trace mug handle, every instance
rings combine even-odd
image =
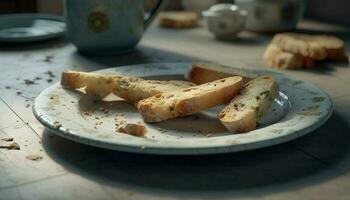
[[[164,8],[168,1],[169,0],[159,0],[156,5],[152,10],[148,17],[145,20],[145,29],[149,28],[148,27],[154,19],[158,13],[162,8]]]

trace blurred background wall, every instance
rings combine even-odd
[[[305,16],[307,18],[318,19],[330,22],[348,25],[350,26],[350,0],[307,0],[308,4]],[[0,0],[0,13],[28,12],[36,12],[36,11],[45,13],[62,14],[63,12],[63,0]],[[169,3],[167,7],[168,10],[177,10],[182,9],[181,0],[169,0]],[[145,0],[145,4],[146,10],[150,10],[158,0]],[[233,2],[233,0],[218,0],[218,2]],[[200,0],[183,0],[186,1],[202,1]]]

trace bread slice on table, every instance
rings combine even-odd
[[[278,86],[272,77],[268,76],[263,76],[255,79],[247,83],[238,95],[217,115],[219,119],[227,129],[234,133],[241,133],[250,131],[255,129],[258,123],[261,118],[268,110],[274,100],[278,94]]]
[[[79,72],[73,71],[66,71],[62,73],[61,84],[64,88],[73,90],[85,87],[85,93],[95,95],[101,99],[112,93],[113,94],[122,98],[131,103],[136,103],[140,100],[150,97],[159,93],[172,91],[186,88],[196,85],[190,82],[178,80],[145,80],[141,78],[125,76],[115,75],[106,75],[94,73]]]
[[[248,82],[249,81],[253,78],[257,77],[257,75],[248,73],[244,70],[239,69],[221,65],[216,64],[202,63],[194,63],[189,69],[185,75],[185,79],[189,80],[197,84],[201,84],[206,83],[220,79],[232,76],[240,76],[242,77],[244,82]]]
[[[162,93],[143,100],[139,101],[137,105],[139,111],[145,122],[157,122],[169,119],[188,115],[229,102],[240,90],[242,88],[243,84],[242,78],[238,76],[232,76],[204,84],[170,92]]]
[[[340,39],[334,36],[326,35],[312,35],[293,33],[282,33],[280,34],[276,34],[272,41],[275,44],[283,50],[289,52],[302,55],[302,56],[310,58],[317,60],[332,59],[339,59],[344,57],[344,42]]]
[[[302,55],[302,56],[311,58],[317,60],[322,60],[326,59],[327,55],[326,49],[319,43],[313,40],[312,36],[304,34],[290,33],[279,33],[281,34],[276,34],[273,39],[272,42],[284,51]]]
[[[167,12],[163,12],[159,13],[159,24],[161,27],[174,28],[189,28],[197,26],[199,18],[199,17],[195,12],[185,11],[165,11]]]
[[[321,44],[326,50],[327,54],[327,59],[337,60],[345,57],[344,48],[345,50],[345,45],[344,41],[334,36],[328,35],[317,35],[319,36],[314,36],[314,40]]]
[[[303,55],[288,52],[284,51],[275,44],[271,43],[266,49],[263,57],[267,62],[270,67],[282,69],[287,69],[308,68],[314,68],[315,64],[314,60],[310,58],[302,56]]]

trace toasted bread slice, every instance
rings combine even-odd
[[[307,68],[312,68],[316,65],[313,59],[302,56],[302,55],[284,51],[275,44],[271,43],[267,48],[264,54],[264,58],[267,62],[270,67],[272,67],[282,69],[288,69]]]
[[[222,104],[229,102],[240,90],[242,88],[243,84],[242,78],[238,76],[234,76],[222,79],[221,79],[208,83],[171,92],[159,94],[143,100],[139,101],[137,106],[140,113],[146,122],[157,122],[169,119],[188,115]]]
[[[141,78],[124,76],[116,75],[104,75],[95,73],[91,73],[71,71],[66,71],[62,73],[61,81],[61,85],[65,88],[70,89],[76,89],[85,87],[86,94],[90,94],[95,95],[101,99],[112,93],[124,99],[128,102],[132,103],[136,103],[140,100],[150,97],[159,93],[166,92],[187,88],[196,85],[190,82],[178,80],[171,80],[167,81],[159,80],[145,80]]]
[[[163,27],[172,28],[189,28],[197,26],[199,20],[199,16],[194,12],[186,11],[168,11],[164,12],[160,12],[159,15],[159,26]]]
[[[218,116],[219,120],[223,123],[226,128],[232,132],[237,133],[247,132],[255,129],[258,123],[261,118],[268,110],[270,106],[278,94],[278,86],[272,77],[268,76],[263,76],[255,79],[247,83],[238,95],[220,112]]]
[[[321,44],[316,41],[312,39],[312,36],[304,34],[290,33],[279,33],[281,34],[276,34],[273,39],[272,42],[284,51],[302,55],[302,56],[311,58],[317,60],[323,60],[327,58],[327,52],[325,48]]]
[[[311,58],[316,60],[333,59],[339,59],[344,57],[344,48],[345,44],[342,40],[334,36],[326,35],[312,35],[292,33],[282,33],[280,34],[276,34],[272,41],[274,43],[284,51],[291,52],[291,53],[300,54],[305,57]]]
[[[232,76],[240,76],[242,77],[244,82],[248,82],[249,81],[253,78],[257,77],[257,76],[243,70],[226,66],[216,64],[200,63],[194,63],[185,75],[185,79],[189,80],[197,84],[201,84],[206,83],[220,79]]]

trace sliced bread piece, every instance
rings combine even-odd
[[[225,127],[232,132],[237,133],[247,132],[255,129],[258,123],[261,118],[268,110],[270,106],[278,94],[278,86],[272,77],[268,76],[263,76],[255,79],[247,83],[238,95],[219,113],[218,117]]]
[[[249,81],[253,78],[258,77],[254,74],[252,74],[244,70],[230,67],[216,64],[204,63],[194,63],[190,68],[185,75],[185,79],[189,80],[197,84],[201,84],[206,83],[220,79],[232,76],[240,76],[242,77],[244,82],[248,82]]]
[[[185,11],[168,11],[164,12],[160,12],[159,15],[159,26],[163,27],[172,28],[191,28],[197,26],[199,18],[199,17],[195,12]]]
[[[234,76],[222,79],[221,79],[208,83],[171,92],[162,93],[140,101],[138,102],[137,106],[140,113],[146,122],[157,122],[169,119],[188,115],[222,104],[229,102],[240,90],[242,88],[243,84],[242,78],[238,76]]]
[[[150,97],[159,93],[166,92],[187,88],[196,85],[190,82],[178,80],[145,80],[141,78],[124,76],[116,75],[104,75],[95,73],[91,73],[71,71],[66,71],[62,73],[61,84],[64,88],[72,90],[85,87],[85,92],[88,94],[96,95],[101,99],[112,93],[122,98],[131,103],[136,103],[140,100]]]
[[[293,33],[282,33],[280,34],[276,34],[272,41],[274,43],[283,50],[293,53],[300,54],[305,57],[311,58],[316,60],[333,59],[340,59],[344,57],[344,45],[345,47],[344,41],[334,36],[328,35],[312,35]]]
[[[315,61],[310,58],[302,56],[302,55],[284,51],[275,44],[271,43],[266,49],[263,57],[267,62],[270,67],[272,67],[282,69],[288,69],[307,68],[313,68],[315,65]]]
[[[324,60],[327,56],[327,52],[325,48],[321,44],[316,41],[314,41],[310,35],[294,33],[281,33],[275,35],[272,41],[275,44],[284,51],[285,51],[297,54],[301,54],[302,56],[311,58],[317,60]]]

